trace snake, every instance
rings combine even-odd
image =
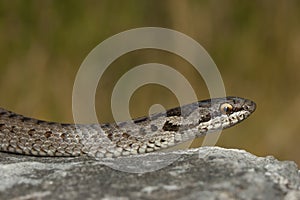
[[[97,124],[70,124],[46,121],[28,117],[0,108],[0,151],[10,153],[35,156],[54,156],[59,157],[64,156],[69,157],[85,155],[96,158],[107,158],[141,154],[162,150],[210,133],[234,126],[249,117],[256,110],[256,105],[253,101],[239,97],[228,96],[230,97],[214,98],[204,100],[174,108],[158,113],[122,122],[118,122]]]

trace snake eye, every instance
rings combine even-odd
[[[228,114],[232,113],[233,107],[232,105],[228,103],[225,103],[221,105],[220,108],[220,112],[223,114]]]

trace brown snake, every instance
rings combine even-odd
[[[26,117],[0,108],[0,151],[22,154],[40,156],[77,156],[86,154],[90,156],[98,158],[109,157],[115,157],[146,153],[167,148],[217,130],[228,128],[246,119],[255,110],[256,105],[253,101],[237,97],[225,97],[205,100],[168,110],[164,113],[160,113],[126,122],[106,124],[95,124],[85,125],[65,124],[44,121]]]

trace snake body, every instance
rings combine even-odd
[[[80,125],[74,124],[64,124],[39,120],[23,116],[7,110],[0,108],[0,151],[20,154],[40,156],[74,156],[87,155],[98,158],[109,157],[115,157],[146,153],[167,148],[217,130],[228,128],[244,120],[255,110],[256,106],[253,101],[237,97],[228,97],[224,98],[217,98],[205,100],[168,110],[165,112],[159,113],[125,122],[120,123]]]

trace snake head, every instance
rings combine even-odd
[[[164,127],[164,131],[178,131],[184,134],[189,134],[193,135],[197,137],[202,136],[210,132],[214,132],[220,130],[231,127],[239,123],[249,117],[256,109],[256,105],[253,101],[246,99],[238,97],[230,97],[218,98],[214,98],[197,102],[180,107],[168,110],[167,113],[167,120]]]
[[[215,98],[199,102],[198,101],[199,107],[198,112],[199,116],[199,120],[198,122],[199,126],[198,128],[201,133],[213,132],[219,130],[231,127],[239,123],[247,118],[254,112],[256,108],[256,104],[252,101],[244,98],[236,97],[229,96],[224,98]]]
[[[227,115],[229,116],[237,112],[241,112],[241,114],[245,114],[247,117],[254,112],[256,108],[256,104],[253,101],[246,99],[238,97],[227,97],[223,99],[212,99],[213,106],[220,108],[218,109],[214,109],[220,114]]]

